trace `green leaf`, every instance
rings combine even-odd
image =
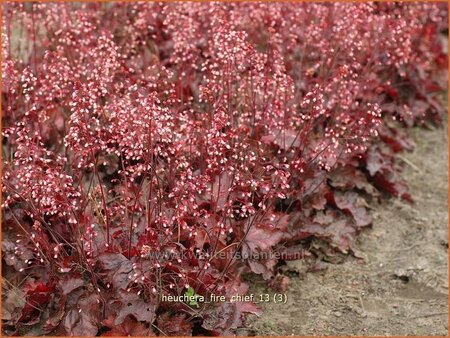
[[[191,287],[189,287],[185,293],[185,295],[191,298],[192,297],[194,297],[194,300],[191,300],[187,303],[191,306],[194,306],[199,307],[199,305],[197,301],[198,297],[200,297],[199,295],[195,293],[195,290]]]

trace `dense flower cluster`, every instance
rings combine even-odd
[[[228,334],[242,324],[242,313],[258,311],[251,303],[189,303],[161,301],[161,295],[183,296],[190,289],[200,296],[245,294],[248,286],[241,279],[245,272],[260,274],[274,286],[282,287],[276,268],[279,258],[289,259],[313,241],[328,243],[321,255],[351,251],[351,241],[360,228],[371,223],[365,202],[383,191],[411,200],[406,188],[398,179],[394,153],[412,147],[406,131],[411,125],[440,121],[445,112],[439,96],[446,90],[447,51],[441,36],[448,33],[446,5],[427,3],[165,3],[147,2],[125,3],[11,3],[3,3],[2,33],[3,167],[2,191],[4,279],[10,283],[2,308],[5,334],[112,335],[153,335]]]

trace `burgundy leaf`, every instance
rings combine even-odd
[[[248,232],[248,233],[244,240],[242,248],[242,253],[244,257],[249,257],[248,262],[252,271],[257,274],[262,274],[264,279],[270,278],[273,272],[273,269],[277,261],[274,257],[272,247],[278,243],[283,238],[283,232],[267,225],[253,225]]]
[[[66,295],[70,293],[74,290],[84,285],[85,282],[81,278],[73,277],[66,277],[66,278],[60,281],[59,284],[61,290],[63,295]]]
[[[208,311],[205,316],[202,326],[203,327],[208,330],[219,331],[223,335],[231,335],[233,330],[237,329],[243,325],[243,315],[246,313],[251,313],[256,315],[260,315],[260,310],[254,303],[248,302],[233,302],[231,303],[227,302],[221,304]]]
[[[148,327],[142,323],[137,321],[130,316],[127,316],[124,320],[120,325],[116,325],[113,318],[108,318],[102,322],[105,326],[112,329],[102,334],[102,336],[120,336],[125,337],[142,336],[140,337],[147,336],[155,336],[151,328]]]
[[[99,256],[99,260],[102,264],[104,269],[110,271],[111,280],[114,290],[126,289],[130,281],[129,277],[132,275],[132,262],[123,255],[121,254],[110,253],[106,253]]]
[[[76,308],[69,310],[65,316],[62,323],[67,335],[72,336],[93,336],[97,335],[100,316],[99,296],[96,294],[91,294],[78,300]]]
[[[173,336],[192,336],[192,322],[188,321],[185,314],[175,315],[171,315],[166,312],[159,316],[157,320],[157,324],[158,328],[164,335]]]
[[[213,204],[216,204],[218,209],[222,209],[224,206],[230,193],[229,190],[231,188],[232,180],[231,176],[227,172],[223,172],[222,174],[216,176],[212,185],[212,196]],[[211,198],[211,195],[207,195],[207,199]]]
[[[398,182],[394,174],[388,174],[384,175],[380,173],[377,173],[374,178],[375,185],[381,189],[394,195],[395,196],[400,197],[407,201],[412,203],[413,199],[408,192],[408,187],[402,182]]]
[[[294,234],[293,239],[298,240],[300,240],[308,238],[312,236],[318,236],[323,235],[324,231],[324,227],[319,223],[311,222],[306,222],[308,223],[304,223],[297,229],[296,230]],[[332,221],[335,218],[331,218]]]
[[[357,205],[358,198],[358,194],[354,192],[348,191],[346,192],[334,191],[333,195],[334,197],[334,201],[337,207],[348,214],[352,216],[356,223],[356,225],[360,227],[369,225],[372,221],[370,217],[367,212],[366,208]]]
[[[148,303],[144,301],[141,297],[134,293],[120,291],[120,300],[121,306],[117,314],[117,318],[114,320],[114,324],[118,325],[122,323],[128,315],[133,315],[138,321],[142,321],[152,323],[155,316],[155,312],[156,308],[155,303]]]
[[[338,249],[344,253],[347,253],[349,248],[355,237],[356,232],[353,226],[350,225],[346,219],[342,219],[334,222],[325,229],[325,235],[332,237],[332,244],[336,246]]]
[[[29,249],[29,247],[22,245],[21,249],[19,254],[15,254],[15,247],[16,247],[15,243],[9,240],[3,239],[2,242],[2,255],[7,265],[12,266],[18,271],[25,268],[29,266],[26,262],[34,257],[33,251]]]
[[[25,295],[22,290],[13,288],[3,293],[4,297],[2,303],[2,319],[7,321],[8,325],[15,325],[22,315],[22,310],[26,304]]]

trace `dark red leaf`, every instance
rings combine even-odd
[[[78,299],[76,308],[70,309],[65,316],[62,323],[67,335],[72,336],[93,336],[97,335],[99,322],[100,322],[99,295],[94,294]]]
[[[358,194],[354,192],[348,191],[346,192],[334,191],[333,196],[335,205],[340,209],[346,213],[351,215],[355,221],[356,225],[360,227],[369,225],[372,221],[365,207],[357,205],[358,201]]]
[[[404,183],[397,181],[393,174],[384,175],[380,173],[377,173],[374,178],[375,184],[381,189],[385,191],[412,203],[413,201],[412,197],[408,192],[408,187]]]
[[[149,323],[153,322],[155,316],[156,304],[154,303],[148,303],[144,301],[140,296],[134,293],[130,292],[119,291],[120,296],[119,300],[113,302],[120,302],[121,304],[120,308],[114,321],[114,325],[118,325],[122,323],[128,315],[132,315],[139,321],[144,321]]]
[[[171,336],[192,336],[192,322],[188,321],[185,314],[173,315],[172,316],[166,312],[159,316],[157,320],[157,324],[158,328],[164,335]]]
[[[274,257],[272,247],[278,243],[283,236],[283,232],[268,225],[260,225],[254,224],[249,230],[247,235],[244,240],[242,248],[242,253],[244,257],[249,257],[248,262],[251,269],[254,273],[262,274],[263,278],[267,279],[271,277],[273,272],[273,268],[276,264],[277,260],[272,257]]]
[[[98,258],[102,265],[104,269],[110,271],[108,276],[111,280],[114,290],[126,289],[130,281],[129,277],[132,273],[132,262],[123,255],[114,253],[105,253]]]
[[[85,283],[82,278],[76,277],[66,277],[66,278],[60,281],[59,284],[61,290],[63,295],[66,295],[70,293],[74,290],[84,285]]]
[[[26,304],[25,295],[22,290],[18,289],[11,289],[7,291],[3,291],[4,298],[2,302],[2,320],[7,321],[8,325],[15,325],[22,315],[22,310]]]
[[[142,323],[137,321],[130,316],[127,316],[124,320],[120,325],[116,325],[113,318],[108,318],[102,322],[105,326],[112,329],[102,334],[102,336],[120,336],[124,337],[137,336],[155,336],[152,329]]]

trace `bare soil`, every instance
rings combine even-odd
[[[291,277],[287,292],[287,304],[263,303],[263,314],[258,318],[253,316],[247,319],[248,328],[236,334],[241,335],[383,335],[448,335],[448,150],[447,127],[431,130],[413,129],[414,136],[417,146],[413,152],[401,155],[399,160],[404,163],[403,177],[409,185],[415,203],[411,204],[394,198],[382,200],[380,204],[372,205],[373,227],[363,231],[354,245],[355,251],[360,258],[347,257],[342,264],[323,263],[327,269],[317,272],[300,273],[297,277]],[[255,293],[274,293],[256,280],[251,291]]]

